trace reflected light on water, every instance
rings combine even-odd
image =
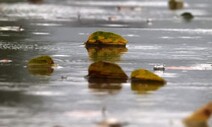
[[[25,30],[20,26],[0,26],[0,31],[9,31],[20,32]]]
[[[50,35],[50,33],[40,32],[34,32],[31,34],[38,35]]]
[[[31,95],[44,96],[65,96],[65,93],[64,92],[60,92],[46,91],[30,91],[29,92],[25,92],[23,93],[27,95]]]

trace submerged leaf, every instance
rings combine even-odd
[[[110,32],[98,31],[93,33],[89,36],[89,37],[86,43],[85,41],[86,46],[87,45],[107,45],[120,46],[124,46],[126,45],[128,41],[121,36],[117,34]]]

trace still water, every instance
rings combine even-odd
[[[44,0],[43,4],[37,5],[30,4],[23,0],[0,0],[0,127],[91,127],[95,127],[103,118],[101,111],[103,107],[107,110],[106,117],[111,117],[119,119],[120,121],[128,123],[127,127],[183,127],[181,120],[187,116],[200,106],[212,100],[212,55],[212,14],[212,0],[186,0],[185,9],[177,11],[172,11],[168,9],[166,0],[117,0],[113,1],[101,0]],[[134,69],[143,68],[153,71],[153,66],[159,64],[163,64],[168,68],[163,72],[155,72],[167,81],[166,85],[154,89],[138,90],[134,89],[130,82],[120,84],[122,89],[114,90],[106,90],[89,88],[89,83],[84,77],[89,73],[87,72],[89,64],[99,60],[106,60],[119,64],[128,76]],[[129,42],[126,48],[122,49],[108,49],[117,55],[102,56],[97,53],[107,53],[107,49],[86,49],[83,44],[91,33],[98,30],[115,32],[125,37]],[[39,55],[50,55],[58,66],[51,72],[46,75],[38,75],[28,70],[26,66],[28,60]],[[192,21],[185,21],[179,15],[184,12],[192,12],[195,17]]]

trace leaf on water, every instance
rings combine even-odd
[[[186,126],[187,127],[208,127],[208,123],[207,123],[211,116],[212,112],[212,102],[209,102],[209,103],[205,105],[202,107],[201,107],[192,114],[183,120],[183,122]]]
[[[145,82],[152,82],[161,83],[165,84],[166,82],[164,79],[153,73],[147,70],[143,69],[136,69],[138,70],[134,70],[131,74],[131,78],[132,82],[142,82],[140,83]]]
[[[164,83],[158,82],[149,82],[151,81],[147,82],[148,81],[144,82],[131,82],[131,89],[132,91],[136,91],[138,93],[146,93],[151,91],[155,91],[159,89],[164,86]]]
[[[181,17],[186,21],[190,21],[195,17],[191,14],[193,13],[187,12],[185,12],[181,14]]]
[[[34,58],[30,60],[29,59],[28,65],[28,69],[31,74],[36,75],[51,75],[53,73],[54,69],[51,67],[55,64],[54,63],[53,59],[49,56],[41,56]]]
[[[84,43],[87,45],[105,45],[120,46],[124,46],[129,42],[126,39],[119,35],[111,32],[98,31],[93,33],[89,36],[89,37],[87,41],[87,42]]]
[[[182,9],[184,7],[184,3],[183,0],[169,0],[168,5],[169,5],[169,9],[172,10]]]
[[[119,82],[127,82],[125,81],[129,78],[128,77],[125,73],[120,66],[114,63],[107,62],[101,61],[97,62],[96,62],[90,65],[88,71],[88,77],[89,81],[94,82],[102,82],[100,81],[106,82],[107,80],[110,81],[115,81],[116,83]],[[101,80],[102,79],[104,80]]]
[[[33,58],[30,60],[29,59],[28,66],[33,67],[51,67],[55,64],[54,63],[53,59],[49,56],[41,56]]]

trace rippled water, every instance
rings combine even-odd
[[[167,7],[167,1],[163,0],[152,1],[144,0],[124,1],[118,0],[114,1],[98,0],[94,1],[82,0],[46,0],[42,5],[35,5],[27,3],[24,1],[14,2],[14,0],[9,0],[6,2],[0,0],[0,92],[0,127],[57,127],[95,127],[102,119],[101,109],[106,106],[107,112],[107,117],[114,117],[124,122],[128,123],[128,127],[138,127],[142,126],[149,127],[183,127],[181,120],[187,116],[197,108],[212,100],[212,80],[211,76],[212,50],[212,40],[211,42],[212,29],[211,20],[212,22],[211,8],[212,2],[208,0],[196,1],[198,0],[187,0],[185,9],[177,11],[170,11]],[[110,49],[111,53],[115,52],[118,54],[104,58],[120,65],[125,72],[130,76],[131,71],[138,68],[145,68],[152,71],[155,64],[163,64],[168,68],[163,72],[154,72],[167,79],[167,84],[164,86],[144,91],[137,91],[133,87],[130,82],[121,84],[122,88],[118,90],[109,90],[91,89],[87,80],[84,78],[87,74],[88,67],[92,62],[103,58],[92,53],[92,49],[86,49],[83,44],[86,40],[89,34],[98,30],[102,30],[115,32],[124,36],[129,42],[126,49]],[[39,55],[51,55],[58,65],[49,76],[36,75],[28,70],[26,66],[28,60]],[[181,12],[191,11],[195,17],[191,22],[183,20],[180,16]],[[100,54],[109,51],[106,49],[96,49]]]

